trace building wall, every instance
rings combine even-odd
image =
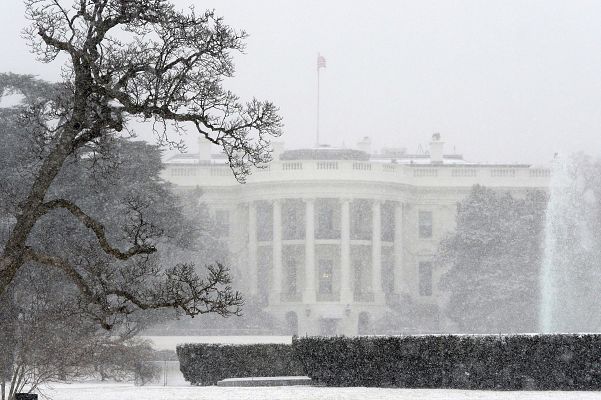
[[[457,205],[469,192],[475,183],[522,195],[529,189],[546,189],[550,171],[522,165],[405,165],[372,161],[325,160],[274,161],[268,168],[255,171],[245,184],[236,183],[226,165],[199,163],[170,163],[164,172],[164,178],[184,190],[198,186],[203,189],[203,200],[220,220],[227,219],[229,248],[245,277],[245,296],[259,302],[274,316],[290,326],[298,334],[367,334],[374,321],[382,317],[390,305],[406,295],[419,304],[441,305],[445,295],[436,288],[441,271],[433,260],[440,240],[454,230]]]

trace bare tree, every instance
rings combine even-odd
[[[0,307],[7,309],[15,318],[5,318],[0,329],[3,339],[1,345],[8,339],[13,343],[1,347],[0,361],[2,362],[0,385],[0,400],[14,400],[15,394],[21,392],[39,392],[43,384],[86,377],[108,378],[116,380],[133,380],[135,374],[138,370],[138,364],[155,359],[156,355],[149,344],[137,338],[132,338],[126,333],[119,335],[98,328],[94,321],[83,316],[75,300],[78,294],[73,285],[65,285],[65,277],[58,271],[28,265],[20,270],[15,284],[11,285],[10,299],[3,298],[0,302]],[[149,369],[142,371],[151,375],[153,371]],[[10,351],[10,358],[5,357]]]
[[[8,74],[0,75],[0,94],[19,92],[24,95],[26,105],[19,109],[20,123],[28,129],[37,158],[24,168],[27,187],[7,188],[7,192],[18,194],[2,206],[11,210],[11,227],[0,257],[0,294],[5,291],[23,265],[30,262],[56,268],[68,276],[86,300],[107,315],[139,309],[175,307],[190,315],[214,312],[224,315],[237,311],[242,302],[238,294],[231,291],[227,269],[219,265],[210,268],[206,279],[199,278],[190,265],[180,265],[164,271],[148,261],[163,233],[147,220],[148,204],[134,196],[128,201],[123,236],[108,232],[102,222],[70,198],[59,197],[55,186],[66,164],[84,158],[91,161],[110,159],[111,139],[128,133],[127,123],[132,117],[152,122],[160,141],[179,145],[168,138],[169,126],[178,131],[189,126],[223,149],[236,178],[243,182],[252,165],[262,165],[270,160],[269,137],[281,134],[281,120],[273,103],[254,100],[242,105],[237,96],[222,87],[222,81],[234,73],[231,51],[243,51],[245,33],[232,30],[210,11],[198,14],[193,10],[183,14],[165,0],[26,0],[26,13],[32,24],[25,31],[33,51],[44,62],[51,62],[61,54],[68,58],[63,73],[63,82],[53,85]],[[87,274],[65,256],[45,253],[28,242],[32,234],[46,218],[73,219],[96,238],[97,248],[87,249],[97,269],[116,261],[123,263],[117,274]],[[128,282],[143,282],[148,274],[155,277],[162,273],[163,281],[144,288],[130,289]],[[106,319],[103,324],[107,329],[112,323]]]

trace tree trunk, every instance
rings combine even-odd
[[[38,219],[44,214],[40,207],[43,203],[47,192],[52,183],[60,171],[66,159],[72,152],[72,142],[76,132],[66,129],[61,136],[59,142],[45,160],[38,172],[27,197],[23,204],[19,213],[16,217],[16,222],[7,241],[2,255],[0,259],[0,294],[4,293],[19,269],[25,261],[25,252],[27,239]]]

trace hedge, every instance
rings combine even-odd
[[[177,354],[180,361],[180,368],[186,380],[194,385],[214,385],[220,380],[228,378],[235,378],[265,376],[286,376],[305,375],[300,364],[293,357],[292,346],[283,344],[230,345],[208,344],[185,344],[177,346]]]
[[[601,390],[601,335],[563,335],[438,335],[383,337],[306,337],[293,340],[294,353],[308,375],[315,383],[330,386],[364,386],[387,387],[516,390],[524,389],[537,390]]]

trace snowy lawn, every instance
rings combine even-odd
[[[124,384],[87,384],[80,383],[53,385],[53,390],[45,389],[45,394],[56,400],[194,400],[351,400],[415,400],[419,399],[438,400],[478,400],[482,399],[493,400],[547,400],[596,399],[601,400],[601,392],[498,392],[482,391],[402,389],[354,388],[333,388],[300,386],[280,387],[243,388],[229,387],[147,387],[140,387]]]

